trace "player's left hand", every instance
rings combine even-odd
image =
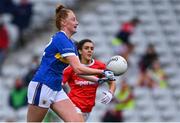
[[[101,103],[106,104],[107,104],[112,100],[113,96],[113,94],[109,91],[103,91],[104,96],[103,97],[101,100]]]

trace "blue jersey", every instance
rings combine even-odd
[[[33,78],[32,81],[34,81],[42,83],[46,85],[52,89],[56,91],[62,90],[61,89],[62,75],[63,71],[68,65],[69,64],[67,60],[63,59],[67,56],[76,55],[77,57],[77,50],[74,43],[68,38],[64,32],[57,32],[56,34],[52,36],[51,40],[45,49],[41,62],[40,66]]]

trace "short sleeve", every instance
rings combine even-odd
[[[103,63],[101,64],[100,65],[100,69],[105,70],[106,69],[106,65]],[[98,77],[102,78],[103,76],[102,75],[98,75]]]
[[[103,62],[96,60],[96,66],[99,66],[95,68],[97,68],[103,70],[107,69],[106,68],[106,64],[103,63]],[[99,78],[100,76],[100,78],[104,76],[100,75],[98,75]]]
[[[102,62],[98,61],[98,67],[99,65],[98,69],[100,69],[105,70],[106,68],[106,64]]]
[[[103,63],[102,62],[101,69],[105,70],[106,69],[106,65]]]
[[[73,70],[71,66],[68,66],[68,67],[64,69],[63,74],[63,82],[62,80],[63,84],[65,84],[70,81],[70,80],[72,76]]]

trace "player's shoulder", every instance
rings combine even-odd
[[[74,69],[70,66],[72,65],[69,65],[63,70],[67,72],[68,71],[72,71]]]
[[[72,67],[70,65],[63,70],[63,75],[64,77],[62,78],[68,78],[74,74],[75,74],[75,73]]]
[[[95,59],[94,62],[94,64],[104,66],[106,66],[105,63],[99,60]]]
[[[53,35],[58,36],[65,36],[63,37],[67,36],[62,32],[61,31],[57,32]]]
[[[100,61],[102,60],[94,59],[94,62],[98,64],[104,64],[104,62]]]
[[[67,39],[67,36],[62,32],[57,32],[52,36],[55,40],[60,39]]]

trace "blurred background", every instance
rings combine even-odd
[[[100,103],[101,91],[106,88],[106,84],[98,88],[97,95],[96,104],[88,120],[91,122],[111,122],[116,121],[133,122],[151,122],[155,121],[160,122],[171,121],[176,122],[180,121],[180,74],[180,56],[180,0],[0,0],[0,99],[0,121],[26,121],[27,107],[27,100],[26,96],[27,90],[27,86],[38,66],[44,49],[46,45],[49,41],[52,34],[57,31],[54,22],[54,12],[57,4],[60,3],[72,9],[77,16],[79,23],[78,31],[72,38],[77,41],[85,38],[89,38],[95,42],[95,55],[94,57],[106,63],[111,56],[116,55],[122,55],[128,62],[129,67],[127,72],[116,79],[117,87],[116,92],[113,100],[110,104],[106,105]],[[50,122],[53,121],[62,121],[55,114],[50,111],[44,121]]]

